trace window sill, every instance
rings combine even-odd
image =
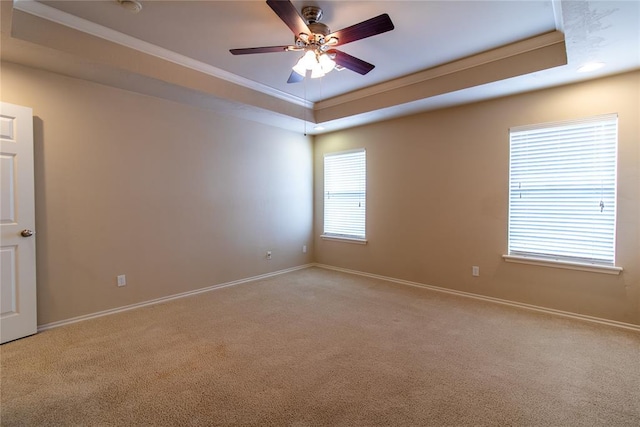
[[[622,267],[612,266],[606,266],[594,264],[554,260],[517,255],[502,255],[503,259],[507,262],[517,263],[541,266],[566,269],[583,271],[607,274],[618,275],[623,271]]]
[[[349,243],[366,245],[367,244],[367,240],[366,239],[351,237],[328,235],[324,234],[320,236],[323,240],[337,241]]]

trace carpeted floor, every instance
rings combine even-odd
[[[312,268],[62,327],[4,345],[0,349],[1,384],[0,419],[1,426],[266,425],[288,426],[459,425],[534,426],[640,426],[640,333],[531,312],[318,268]]]

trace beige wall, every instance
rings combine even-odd
[[[315,235],[316,259],[319,263],[442,287],[629,323],[640,324],[640,72],[605,79],[432,112],[370,125],[315,137]],[[500,258],[507,250],[508,177],[509,148],[508,129],[514,126],[578,118],[607,113],[619,113],[618,211],[617,228],[617,264],[625,269],[620,276],[509,263]],[[322,158],[324,153],[366,147],[368,184],[367,245],[361,245],[321,240],[323,204]],[[471,265],[480,266],[480,277],[471,277]]]
[[[413,116],[316,137],[314,154],[308,137],[204,110],[3,62],[0,91],[1,101],[30,106],[34,109],[38,296],[39,325],[314,262],[640,325],[640,72]],[[500,256],[506,252],[508,159],[508,127],[614,112],[620,116],[617,262],[625,271],[619,276],[506,263]],[[358,147],[367,148],[368,176],[367,246],[319,240],[322,224],[322,153]],[[119,289],[114,282],[116,274],[127,274],[128,286]],[[471,277],[471,265],[480,265],[481,277]],[[274,260],[266,261],[265,250],[273,250]],[[300,251],[304,243],[311,249],[305,254]]]
[[[167,101],[6,63],[1,64],[1,101],[32,107],[35,118],[35,155],[38,303],[39,325],[305,264],[312,261],[312,146],[309,137]],[[117,274],[127,274],[127,287],[116,287]],[[273,260],[266,261],[265,250],[273,250]],[[301,252],[304,244],[310,249],[306,255]]]

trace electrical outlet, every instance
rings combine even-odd
[[[266,254],[266,256],[267,260],[271,260],[272,258],[272,253],[271,251],[267,251]]]
[[[122,274],[124,275],[118,275],[117,278],[117,286],[120,287],[125,286],[126,284],[126,275]]]
[[[302,250],[303,253],[306,253],[307,251],[307,246],[305,245],[303,245]]]
[[[475,277],[479,276],[479,266],[472,266],[472,276],[477,276]]]

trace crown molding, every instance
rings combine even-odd
[[[421,71],[376,85],[358,90],[326,100],[317,102],[315,108],[319,110],[334,107],[363,99],[372,96],[392,91],[416,84],[424,83],[437,78],[454,74],[488,64],[551,46],[564,43],[564,34],[556,30],[506,45]]]
[[[274,97],[307,108],[314,108],[314,103],[283,92],[270,87],[223,70],[216,67],[161,47],[130,36],[38,2],[33,0],[13,0],[14,9],[21,11],[88,34],[135,50],[203,73]]]

